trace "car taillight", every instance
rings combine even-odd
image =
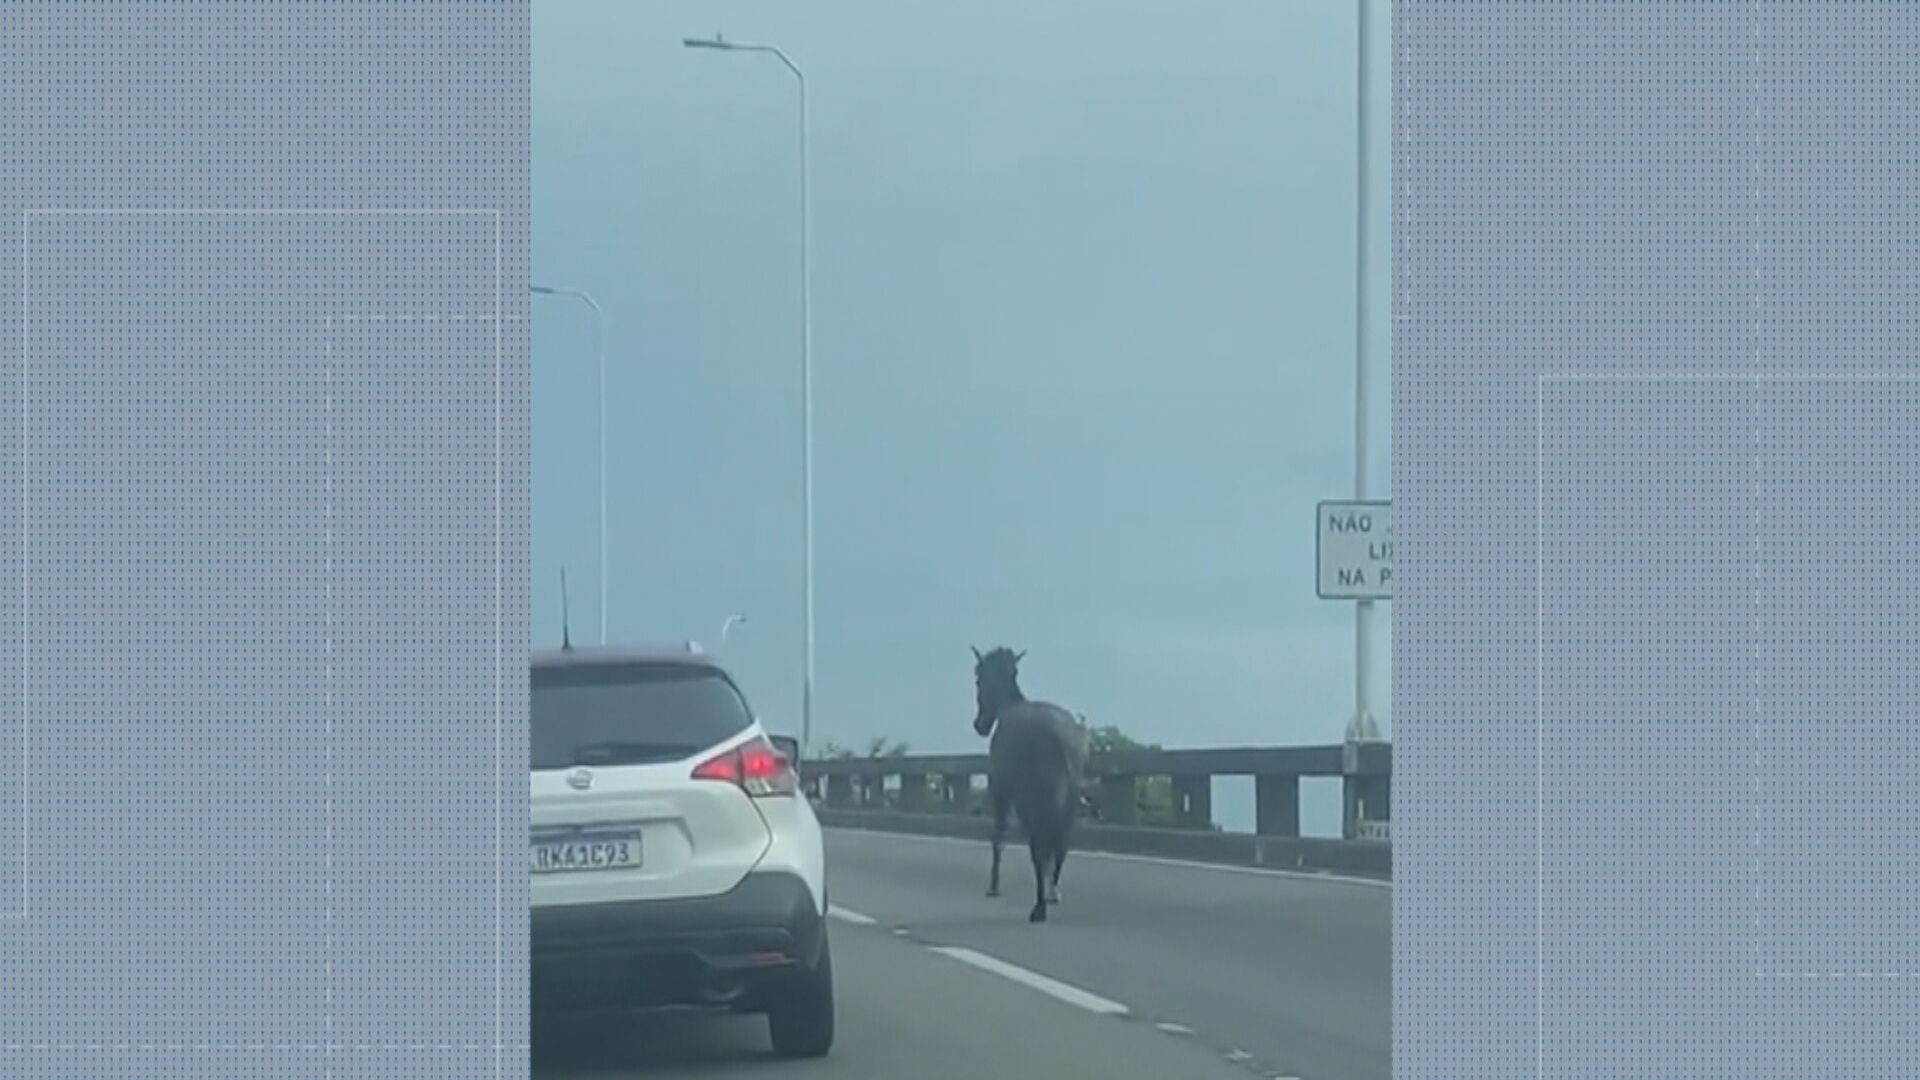
[[[798,789],[798,777],[792,765],[782,753],[762,737],[720,754],[697,766],[692,773],[693,779],[711,780],[735,784],[754,797],[795,795]]]

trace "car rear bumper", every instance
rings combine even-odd
[[[760,1005],[766,989],[818,963],[824,940],[824,922],[803,879],[788,872],[751,873],[728,893],[711,897],[535,907],[530,916],[532,1010],[541,1013],[683,1007],[752,1008]]]

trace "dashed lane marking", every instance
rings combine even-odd
[[[1194,1029],[1181,1024],[1169,1022],[1159,1022],[1154,1025],[1159,1030],[1170,1035],[1189,1036],[1195,1034]]]
[[[1056,999],[1090,1012],[1106,1015],[1123,1016],[1129,1012],[1126,1006],[1079,988],[967,948],[943,946],[928,946],[933,951],[1031,988]]]

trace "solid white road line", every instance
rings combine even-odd
[[[875,925],[877,920],[869,916],[834,905],[830,905],[827,913],[829,917],[851,924],[867,926]]]
[[[1077,849],[1071,851],[1070,858],[1128,862],[1177,868],[1310,881],[1385,889],[1392,889],[1391,880],[1310,871],[1288,870],[1087,850]],[[915,842],[936,842],[981,847],[985,841],[964,838],[902,833],[851,826],[828,826],[827,831],[889,838]]]
[[[931,950],[1039,991],[1067,1003],[1091,1012],[1109,1015],[1126,1015],[1129,1009],[1121,1004],[976,951],[960,947],[931,946]]]

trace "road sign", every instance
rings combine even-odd
[[[1390,600],[1392,596],[1392,518],[1390,501],[1324,501],[1317,505],[1317,592],[1321,598],[1351,600]]]

